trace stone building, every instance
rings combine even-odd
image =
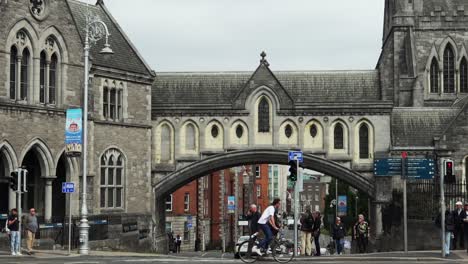
[[[138,248],[138,244],[145,243],[150,247],[149,235],[151,230],[152,193],[151,184],[151,118],[151,85],[155,76],[108,10],[102,1],[90,6],[76,0],[12,1],[1,0],[0,8],[0,127],[0,212],[4,214],[7,210],[17,206],[15,197],[5,181],[5,176],[18,167],[25,166],[28,170],[28,193],[23,195],[23,208],[35,207],[42,222],[61,222],[66,213],[65,207],[67,198],[61,194],[61,183],[67,181],[80,183],[80,159],[64,156],[65,109],[82,107],[83,101],[84,66],[83,51],[87,15],[100,18],[108,27],[111,35],[109,41],[115,54],[111,55],[100,54],[104,41],[97,41],[91,50],[91,68],[88,134],[88,206],[91,217],[104,217],[109,220],[109,230],[114,230],[108,237],[116,248]],[[71,195],[72,215],[79,216],[79,194]],[[123,226],[133,226],[131,230]]]

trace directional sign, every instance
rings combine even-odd
[[[74,193],[75,191],[75,187],[73,182],[63,182],[62,185],[62,193]]]
[[[434,177],[435,173],[435,162],[433,159],[417,158],[410,158],[412,159],[407,159],[407,165],[406,163],[407,173],[407,177],[411,179],[431,179]]]
[[[301,164],[303,161],[303,152],[301,151],[289,151],[288,156],[288,161],[294,160],[298,160]]]
[[[401,159],[399,158],[384,158],[382,159],[375,159],[374,162],[374,175],[377,176],[394,176],[401,175],[402,169],[401,163]]]

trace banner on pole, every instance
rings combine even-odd
[[[228,213],[234,213],[235,211],[235,196],[228,196]]]
[[[68,109],[67,112],[66,117],[65,140],[66,150],[66,154],[70,156],[77,156],[81,154],[82,150],[82,109],[79,108],[75,109]]]
[[[338,216],[346,216],[347,212],[347,196],[338,196]]]

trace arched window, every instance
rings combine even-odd
[[[217,137],[219,134],[219,130],[217,125],[213,125],[211,130],[211,134],[213,138],[217,138]]]
[[[369,128],[367,124],[362,124],[359,130],[359,158],[362,159],[369,159]]]
[[[455,59],[454,52],[452,46],[448,44],[444,52],[444,60],[443,64],[444,68],[443,71],[444,93],[454,93],[455,87]]]
[[[170,127],[166,124],[163,124],[161,128],[161,145],[160,143],[161,149],[161,161],[166,162],[171,160],[171,150],[172,140],[171,131]]]
[[[46,54],[43,50],[40,55],[40,84],[39,97],[40,103],[45,103],[45,96],[46,78],[46,64],[47,66],[46,58]]]
[[[185,129],[186,145],[186,150],[191,151],[195,151],[196,149],[196,142],[195,135],[196,137],[195,128],[193,124],[188,124]]]
[[[334,149],[344,149],[344,129],[342,124],[341,123],[337,123],[335,126],[334,131]]]
[[[57,74],[57,68],[58,60],[56,54],[54,53],[51,57],[51,59],[49,69],[49,74],[48,95],[49,103],[51,104],[55,104],[56,100],[56,94]]]
[[[430,70],[430,92],[433,93],[439,93],[439,68],[437,60],[434,58],[432,59]]]
[[[29,51],[26,47],[23,51],[22,55],[21,64],[21,75],[20,84],[21,82],[20,89],[20,99],[22,100],[26,100],[28,95],[29,79],[29,71],[30,53]]]
[[[244,130],[243,132],[243,127],[239,124],[238,126],[237,124],[236,131],[236,135],[238,138],[242,138],[243,134]]]
[[[270,131],[270,109],[268,100],[264,97],[260,100],[258,108],[258,132],[265,133],[271,132]]]
[[[106,80],[104,83],[103,92],[103,115],[105,119],[114,121],[118,121],[122,120],[123,116],[122,112],[123,96],[123,85],[121,82],[117,88],[115,80],[111,82]],[[109,87],[109,83],[112,83],[112,87]]]
[[[293,130],[291,126],[292,125],[287,124],[285,128],[285,134],[287,138],[290,138],[292,136]]]
[[[104,153],[101,159],[100,177],[100,204],[101,208],[123,208],[123,197],[124,175],[125,168],[124,159],[122,153],[116,149],[110,149]]]
[[[10,54],[10,99],[16,99],[16,95],[17,77],[17,68],[18,52],[15,46],[14,45],[11,49]]]
[[[467,61],[465,57],[462,58],[460,65],[460,92],[463,93],[468,93],[468,65]]]

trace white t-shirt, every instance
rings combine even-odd
[[[266,224],[271,216],[274,216],[275,211],[275,207],[271,205],[266,208],[266,209],[263,213],[258,221],[258,224]]]

